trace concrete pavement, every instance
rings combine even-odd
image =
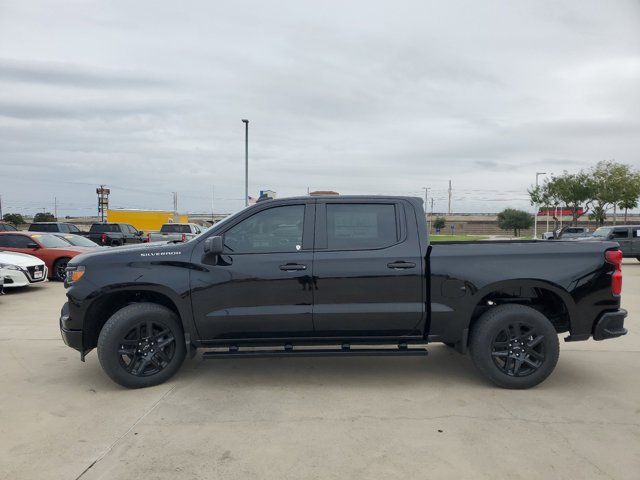
[[[170,383],[143,390],[126,390],[111,382],[101,371],[94,351],[81,364],[78,353],[62,344],[56,320],[65,295],[61,284],[51,283],[0,296],[0,479],[95,479],[214,478],[218,479],[437,478],[638,478],[640,470],[640,289],[640,262],[625,259],[623,303],[630,313],[627,323],[630,334],[619,340],[562,344],[558,368],[546,382],[531,391],[499,390],[481,378],[468,358],[440,345],[431,346],[428,358],[286,358],[202,361],[198,358],[188,362]]]

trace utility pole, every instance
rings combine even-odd
[[[428,206],[428,192],[430,188],[431,187],[422,187],[425,192],[424,201],[424,207],[426,213]]]
[[[3,218],[2,207],[2,197],[0,194],[0,220],[4,219]]]
[[[216,195],[216,187],[215,185],[211,185],[211,224],[212,226],[214,222],[213,213],[213,201]]]
[[[54,216],[57,222],[58,213],[57,215],[57,197],[54,196]]]
[[[534,223],[534,240],[538,239],[537,238],[537,231],[538,215],[539,207],[537,203],[535,204]],[[537,192],[538,186],[538,180],[540,175],[546,175],[546,172],[536,172],[536,180],[535,184],[536,190]]]
[[[451,180],[449,180],[448,197],[448,215],[451,215],[451,209],[452,191],[452,184]]]
[[[174,215],[177,214],[178,208],[178,196],[177,192],[172,192],[173,202],[173,209]]]
[[[242,121],[245,125],[245,207],[247,207],[249,203],[248,202],[249,197],[248,194],[248,131],[249,119],[242,119]]]

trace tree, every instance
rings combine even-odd
[[[52,213],[48,212],[47,212],[42,213],[37,213],[34,217],[34,222],[54,222],[57,220],[56,219]]]
[[[593,197],[592,192],[592,185],[589,181],[589,175],[583,171],[573,174],[564,171],[562,175],[558,176],[553,176],[545,181],[543,185],[529,190],[530,199],[532,204],[547,204],[547,206],[565,206],[571,210],[572,214],[572,222],[575,226],[579,217],[588,211]]]
[[[601,161],[589,171],[589,183],[592,196],[593,210],[589,217],[596,221],[598,225],[603,225],[607,217],[607,212],[612,206],[614,209],[623,197],[623,193],[625,186],[633,175],[629,166],[611,161]]]
[[[627,214],[629,209],[637,208],[639,204],[640,192],[640,173],[636,172],[631,172],[630,174],[623,183],[621,194],[618,200],[618,208],[624,211],[624,222],[627,223]]]
[[[434,220],[433,225],[433,227],[436,229],[442,229],[445,227],[446,221],[444,217],[438,217]]]
[[[527,212],[522,210],[508,208],[497,214],[497,219],[499,227],[504,230],[513,230],[514,236],[519,236],[520,230],[530,228],[533,224],[534,220],[534,216]]]
[[[8,223],[10,223],[17,227],[17,226],[22,225],[26,223],[23,218],[21,214],[13,213],[8,213],[3,216],[3,220]]]

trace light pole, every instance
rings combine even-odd
[[[245,125],[245,207],[247,207],[249,198],[248,193],[248,131],[249,119],[242,119],[242,121]]]
[[[535,205],[534,222],[534,240],[537,240],[537,219],[539,207],[537,201]],[[536,188],[536,193],[537,195],[538,184],[538,180],[540,175],[546,175],[546,172],[536,172],[536,180],[535,184]]]
[[[431,187],[422,187],[424,190],[425,191],[424,204],[425,217],[427,217],[428,205],[428,192],[430,188]],[[430,225],[428,223],[428,229],[430,229]]]

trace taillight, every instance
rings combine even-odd
[[[186,242],[186,235],[184,232],[182,235],[182,242]]]
[[[611,288],[611,293],[614,295],[620,295],[622,288],[622,274],[621,267],[623,256],[622,251],[618,250],[610,250],[605,252],[605,258],[607,262],[612,264],[615,266],[615,270],[612,275]]]
[[[101,236],[101,241],[102,243],[106,243],[107,241],[107,237],[106,233],[103,233]]]
[[[149,232],[147,235],[147,242],[150,242],[151,240],[151,235]]]

